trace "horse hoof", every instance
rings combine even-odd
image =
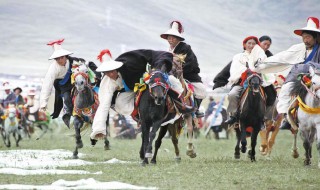
[[[251,157],[251,162],[256,162],[256,161],[255,157]]]
[[[198,155],[193,151],[195,150],[187,150],[186,154],[191,158],[194,158]]]
[[[234,154],[234,158],[236,159],[240,159],[240,154]]]
[[[73,159],[79,159],[78,155],[73,155]]]
[[[293,150],[292,154],[293,158],[298,158],[299,156],[299,154],[297,150]]]
[[[151,162],[150,163],[155,165],[156,163],[156,161],[155,160],[151,160]]]
[[[94,139],[91,139],[90,137],[91,145],[94,146],[95,146],[98,140]]]
[[[181,157],[176,157],[175,160],[176,163],[180,163],[181,161]]]
[[[311,164],[311,160],[304,160],[304,166],[310,166]]]
[[[241,152],[244,153],[246,153],[247,149],[246,147],[242,146],[241,148]]]
[[[152,156],[152,153],[146,153],[145,156],[145,158],[152,158],[153,154]]]
[[[104,148],[104,150],[110,150],[110,146],[109,145],[105,145]]]

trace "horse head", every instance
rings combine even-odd
[[[75,68],[72,69],[73,77],[75,86],[78,92],[82,91],[86,88],[85,87],[89,85],[89,70],[87,66],[84,62],[79,62],[73,65],[75,65]]]
[[[311,66],[310,65],[309,71],[310,75],[304,75],[302,78],[303,82],[307,85],[311,85],[311,89],[315,96],[319,99],[320,99],[320,90],[319,92],[320,86],[320,70],[319,68],[315,68]]]
[[[256,93],[260,92],[260,86],[262,83],[262,79],[257,73],[253,73],[246,79],[248,80],[248,84],[249,88],[251,88],[254,93]]]
[[[9,119],[12,120],[17,116],[17,110],[15,106],[13,105],[9,105],[9,106],[6,111],[6,113]]]
[[[185,62],[186,54],[174,54],[173,59],[173,65],[171,71],[174,76],[178,78],[182,77],[183,71],[183,65]]]
[[[155,70],[151,72],[148,87],[149,85],[149,90],[151,97],[155,100],[155,104],[157,105],[161,105],[164,103],[165,103],[166,96],[169,89],[169,85],[167,81],[168,81],[168,76],[165,72],[166,69],[165,66],[164,64],[161,70]]]

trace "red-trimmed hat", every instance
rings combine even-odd
[[[168,30],[164,33],[160,35],[161,38],[166,39],[167,39],[168,35],[170,35],[175,36],[179,38],[183,41],[184,41],[184,39],[182,35],[183,31],[183,27],[180,21],[172,21],[170,25],[170,29]]]
[[[52,55],[50,56],[49,60],[64,56],[68,55],[73,54],[73,53],[67,50],[63,49],[61,45],[64,40],[65,39],[59,39],[61,40],[52,41],[47,44],[48,45],[53,47],[54,51]]]
[[[319,19],[315,17],[309,17],[307,20],[307,26],[303,28],[295,30],[294,31],[295,34],[301,36],[303,31],[309,31],[316,32],[320,33],[319,26]]]
[[[255,42],[260,46],[260,44],[258,38],[254,36],[250,36],[246,37],[243,41],[243,48],[244,46],[247,42],[248,41],[252,39],[256,41]]]
[[[101,63],[101,64],[96,70],[96,71],[100,72],[111,71],[120,68],[123,64],[122,62],[116,61],[112,59],[112,57],[111,53],[109,49],[106,49],[101,51],[97,58]]]

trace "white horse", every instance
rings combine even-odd
[[[298,103],[299,107],[297,113],[297,126],[294,118],[291,114],[288,114],[290,123],[295,131],[294,145],[293,150],[297,151],[296,143],[296,138],[298,129],[300,130],[300,134],[303,141],[303,145],[305,150],[305,156],[304,165],[306,166],[311,165],[312,149],[312,145],[315,139],[317,139],[317,148],[319,155],[318,167],[320,168],[320,89],[320,71],[314,69],[311,65],[309,71],[310,74],[303,75],[301,81],[295,83],[294,89],[291,93],[294,95],[298,95],[295,101],[291,105],[288,112],[291,112],[292,108],[296,108]],[[299,157],[297,153],[293,157]]]
[[[17,117],[17,110],[14,105],[10,105],[9,108],[7,108],[5,116],[6,118],[4,122],[4,132],[5,144],[7,147],[11,147],[10,136],[12,133],[16,143],[17,148],[19,145],[19,141],[22,139],[20,130],[19,129],[19,125]]]

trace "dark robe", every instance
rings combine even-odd
[[[189,81],[192,82],[202,82],[200,75],[199,77],[200,70],[196,55],[194,53],[191,48],[191,46],[183,42],[180,42],[175,48],[173,52],[173,53],[178,54],[185,54],[187,55],[185,61],[185,62],[183,65],[183,77]]]
[[[53,85],[55,89],[55,96],[54,107],[54,111],[51,115],[53,120],[54,119],[57,118],[59,115],[63,107],[63,101],[62,94],[67,91],[71,92],[73,86],[71,83],[71,76],[72,75],[68,76],[68,81],[64,84],[62,85],[58,83],[62,80],[64,79],[57,79],[55,80]],[[67,56],[67,58],[70,64],[70,68],[72,67],[73,61],[78,61],[76,62],[82,61],[80,62],[85,62],[85,60],[81,58],[71,57],[72,56]]]
[[[140,49],[141,50],[136,50],[127,52],[122,54],[117,58],[114,60],[118,61],[123,62],[123,66],[118,69],[116,69],[120,72],[123,79],[125,83],[130,90],[133,90],[134,88],[135,83],[139,83],[141,78],[146,71],[146,66],[148,62],[151,66],[151,68],[155,68],[160,69],[163,64],[166,64],[166,72],[170,71],[172,67],[173,56],[171,53],[164,51],[156,51],[152,50]]]

